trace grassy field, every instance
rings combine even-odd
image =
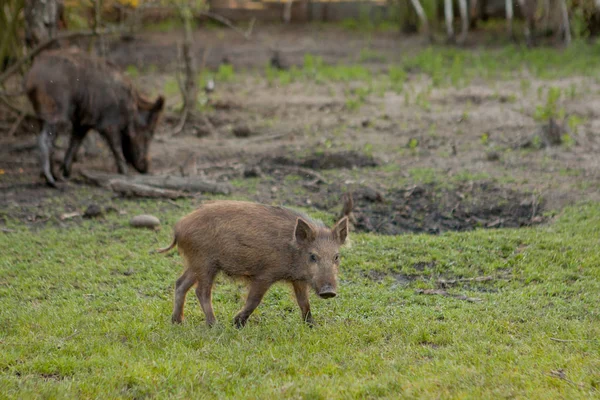
[[[437,236],[411,235],[392,237],[353,234],[351,245],[343,251],[339,296],[327,302],[311,295],[315,329],[304,326],[289,288],[281,284],[273,287],[243,330],[233,328],[232,319],[243,303],[244,289],[236,283],[220,278],[213,296],[218,325],[207,329],[197,301],[190,291],[183,326],[172,326],[170,318],[174,282],[181,270],[179,255],[152,255],[147,252],[169,242],[172,224],[193,206],[187,201],[180,202],[181,210],[163,202],[121,202],[119,206],[128,216],[110,215],[103,220],[69,221],[67,229],[50,225],[34,231],[15,221],[7,225],[16,232],[0,234],[0,398],[317,398],[600,398],[600,255],[597,250],[600,231],[600,204],[568,208],[546,226],[516,230],[483,230]],[[160,216],[164,227],[158,232],[133,230],[127,224],[128,217],[142,211]],[[439,289],[443,278],[449,295],[465,295],[468,299],[418,293],[420,289]],[[491,277],[479,282],[453,279]]]

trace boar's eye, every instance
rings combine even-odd
[[[310,256],[310,261],[314,263],[316,263],[318,260],[317,255],[313,253],[311,253]]]
[[[334,258],[334,262],[337,262],[335,263],[339,262],[340,258],[340,255],[339,254],[335,254]]]

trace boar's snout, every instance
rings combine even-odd
[[[333,286],[329,285],[325,285],[319,290],[318,294],[321,298],[326,299],[332,298],[336,296],[337,295]]]
[[[142,173],[144,174],[148,172],[149,168],[149,163],[147,159],[143,159],[143,160],[135,164],[134,166],[138,172]]]

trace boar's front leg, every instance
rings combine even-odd
[[[302,313],[302,319],[311,326],[314,324],[314,323],[310,309],[309,298],[308,294],[309,292],[309,286],[304,282],[297,281],[293,282],[293,286],[295,294],[297,301]]]
[[[268,289],[271,285],[271,282],[260,280],[255,280],[251,282],[248,296],[245,304],[242,310],[235,316],[234,321],[237,328],[244,327],[248,318],[260,303],[264,295]]]
[[[75,125],[73,128],[72,133],[67,151],[64,158],[63,167],[63,175],[66,179],[70,176],[72,164],[75,155],[78,151],[88,131],[88,128]]]
[[[38,142],[40,153],[40,162],[42,169],[42,171],[48,184],[53,187],[56,187],[56,183],[52,174],[51,161],[53,146],[53,142],[56,135],[56,125],[45,122],[44,121],[42,130],[39,137]]]
[[[127,166],[125,158],[123,153],[120,132],[118,129],[108,128],[104,130],[103,134],[107,140],[110,148],[115,158],[115,159],[119,173],[124,175],[127,174]]]

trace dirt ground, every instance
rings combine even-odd
[[[326,63],[360,63],[375,71],[386,71],[391,64],[423,48],[423,37],[400,38],[395,32],[375,34],[351,33],[338,28],[255,27],[257,40],[247,41],[229,30],[211,29],[195,33],[198,59],[205,48],[211,48],[205,64],[214,69],[225,60],[234,65],[235,79],[217,83],[205,114],[215,129],[208,135],[206,123],[197,120],[178,136],[169,134],[178,120],[165,115],[151,149],[152,174],[201,175],[211,180],[232,183],[235,197],[292,206],[311,207],[338,214],[341,209],[341,194],[352,191],[355,205],[353,218],[356,230],[391,234],[410,232],[438,233],[451,230],[526,226],[546,222],[548,213],[581,201],[599,200],[598,129],[600,125],[600,86],[594,78],[576,76],[552,81],[527,78],[530,87],[525,94],[521,80],[474,80],[464,87],[434,87],[428,92],[428,107],[391,90],[369,95],[359,108],[348,107],[347,96],[365,84],[360,82],[294,82],[284,85],[268,82],[264,72],[272,53],[269,47],[279,49],[285,65],[302,65],[305,53],[321,56]],[[76,171],[86,169],[116,172],[115,162],[103,142],[93,133],[74,165],[74,177],[59,190],[47,188],[39,172],[35,142],[38,129],[36,121],[27,117],[12,136],[8,136],[17,116],[0,106],[0,224],[14,218],[31,223],[51,223],[65,212],[85,209],[90,202],[109,204],[115,200],[113,194],[86,184]],[[144,33],[131,42],[115,40],[106,44],[107,56],[124,69],[136,68],[135,82],[151,94],[162,93],[175,74],[178,33]],[[540,124],[533,117],[538,100],[538,87],[579,88],[564,104],[567,114],[581,116],[584,122],[569,136],[574,140],[570,146],[542,147],[527,146],[527,140],[540,131]],[[422,93],[430,88],[430,78],[417,72],[409,72],[405,92]],[[55,157],[57,166],[66,146],[67,131],[59,139]],[[180,101],[176,91],[167,94],[169,108],[175,107]],[[370,60],[359,57],[363,48],[380,55]],[[23,99],[14,100],[24,107]]]

